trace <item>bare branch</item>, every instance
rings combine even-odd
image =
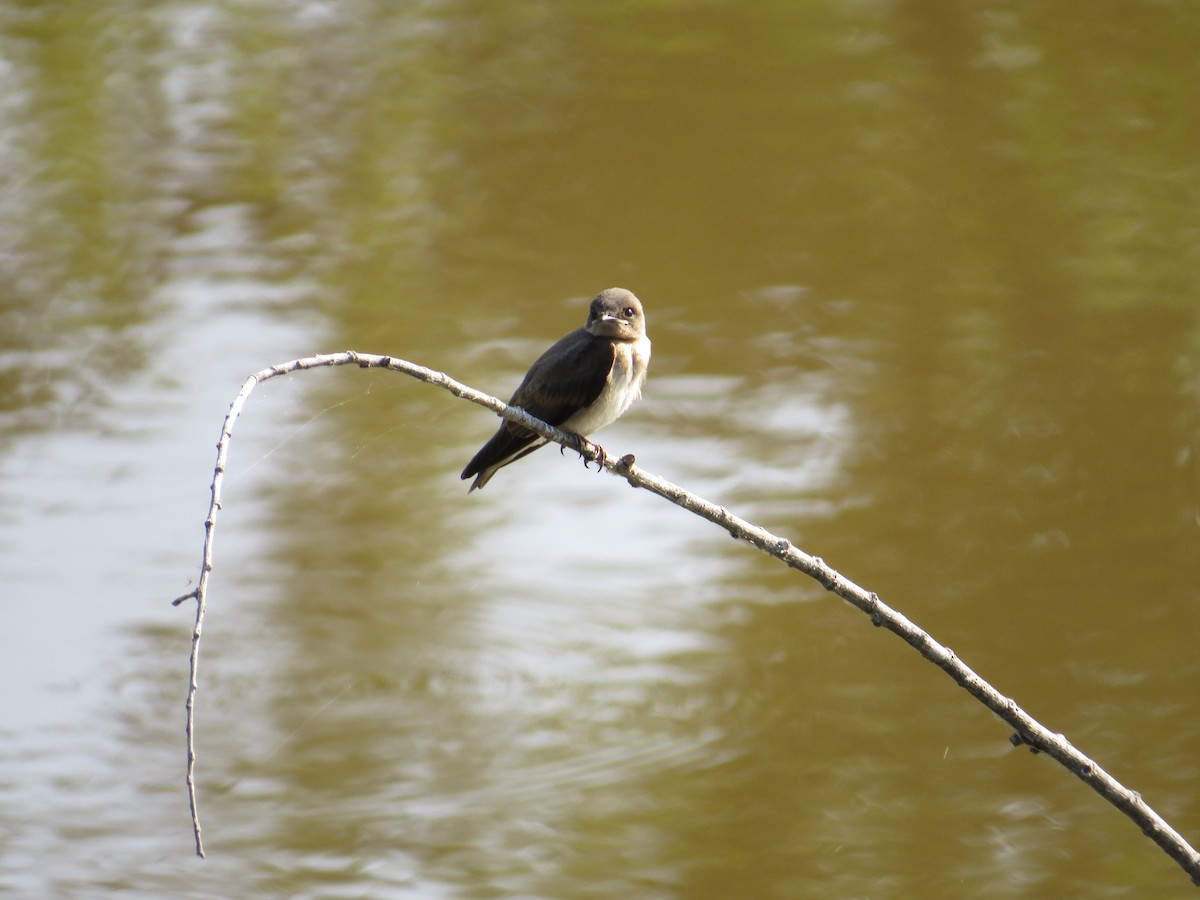
[[[893,632],[939,668],[1014,730],[1009,740],[1015,746],[1024,745],[1057,761],[1133,821],[1191,877],[1200,886],[1200,854],[1133,790],[1129,790],[1060,734],[1053,733],[974,672],[950,649],[873,594],[849,580],[817,558],[806,554],[788,541],[682,488],[637,467],[633,454],[615,460],[605,458],[596,446],[585,442],[580,453],[625,479],[633,487],[647,490],[725,529],[729,533],[808,576],[868,616],[873,624]],[[213,542],[221,488],[233,426],[254,386],[270,378],[313,367],[350,365],[398,371],[447,390],[455,396],[476,403],[561,445],[575,447],[576,438],[492,397],[460,383],[442,373],[397,358],[349,352],[302,358],[265,369],[249,377],[232,403],[223,424],[212,485],[200,577],[196,589],[172,601],[176,605],[193,598],[198,601],[193,633],[187,701],[187,781],[197,854],[204,856],[195,789],[194,713],[200,640],[205,612],[208,578],[212,570]]]

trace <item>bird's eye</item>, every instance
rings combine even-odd
[[[631,305],[623,310],[624,315],[628,318],[632,318],[634,316],[635,312],[634,308]]]

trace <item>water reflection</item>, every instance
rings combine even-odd
[[[4,190],[0,195],[0,546],[3,574],[0,888],[26,894],[220,894],[232,882],[262,894],[733,896],[1172,893],[1182,881],[1171,864],[1070,778],[1007,747],[1004,733],[908,651],[788,572],[666,505],[545,449],[469,499],[455,475],[494,420],[387,373],[339,370],[274,381],[255,392],[233,449],[201,675],[199,790],[211,859],[191,864],[182,781],[182,699],[188,623],[166,604],[193,578],[213,442],[225,405],[248,372],[301,354],[347,347],[408,357],[505,396],[536,351],[579,321],[581,299],[620,282],[645,299],[656,355],[644,401],[603,435],[605,446],[791,537],[912,615],[1052,726],[1062,729],[1194,835],[1197,825],[1195,616],[1197,475],[1196,128],[1190,89],[1198,18],[1180,4],[1079,14],[1053,6],[847,3],[683,6],[263,3],[7,6],[0,21]]]

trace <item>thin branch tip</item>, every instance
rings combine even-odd
[[[198,598],[199,592],[198,588],[178,597],[171,601],[171,605],[176,607],[189,600]]]

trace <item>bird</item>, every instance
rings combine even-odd
[[[640,396],[652,352],[642,304],[632,292],[622,288],[608,288],[591,300],[586,324],[563,337],[536,359],[509,400],[509,405],[519,407],[531,415],[578,437],[580,450],[586,436],[616,421]],[[461,479],[475,478],[467,493],[484,487],[499,469],[545,445],[549,440],[507,419],[462,470]],[[603,448],[597,448],[603,460]]]

